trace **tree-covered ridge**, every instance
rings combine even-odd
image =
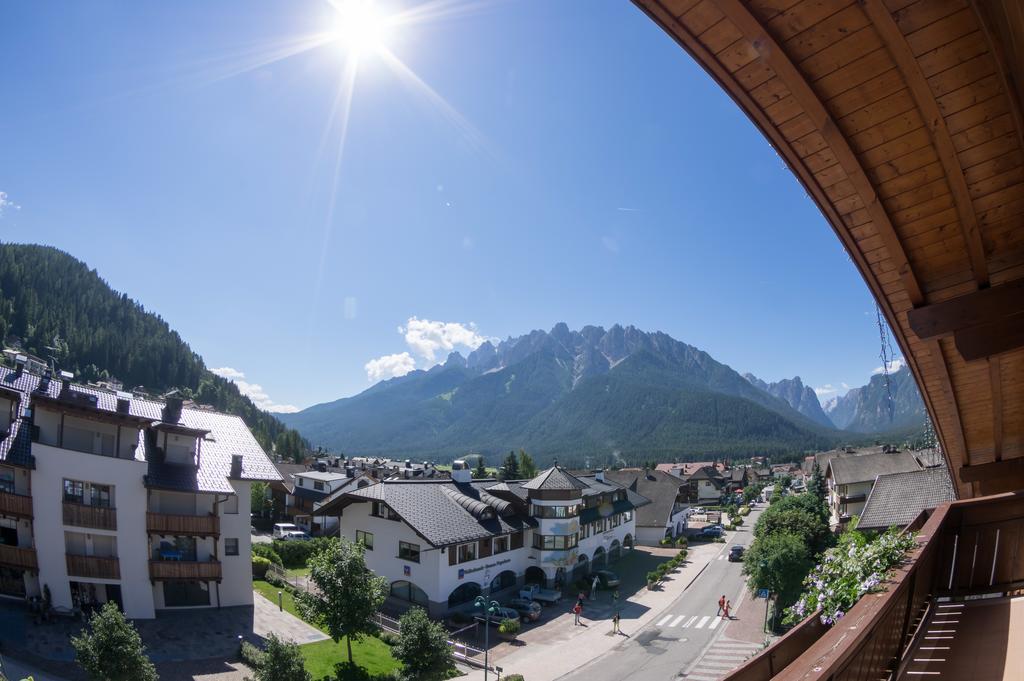
[[[123,293],[115,292],[93,269],[63,251],[48,246],[0,243],[0,339],[19,339],[24,350],[41,357],[55,356],[60,367],[73,372],[82,380],[90,381],[117,378],[129,389],[140,386],[157,395],[175,388],[199,403],[210,405],[221,411],[241,416],[267,452],[275,443],[282,458],[300,458],[306,446],[299,434],[256,406],[233,383],[210,372],[203,361],[165,321]]]

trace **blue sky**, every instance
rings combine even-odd
[[[335,101],[350,53],[334,42],[272,62],[303,38],[331,28],[335,10],[324,2],[4,3],[0,14],[0,83],[0,240],[51,243],[85,261],[114,286],[163,316],[202,356],[272,408],[302,407],[365,390],[373,378],[445,358],[447,348],[554,326],[629,324],[667,332],[741,371],[772,380],[799,375],[812,387],[864,384],[880,361],[873,300],[830,228],[777,155],[734,104],[685,53],[628,1],[580,0],[442,4],[448,14],[392,28],[385,45],[436,94],[432,96],[371,51],[360,54],[343,155],[335,173],[343,117]],[[380,13],[393,15],[411,4],[381,2]]]

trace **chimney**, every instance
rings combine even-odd
[[[116,411],[120,414],[128,414],[130,409],[131,394],[119,391],[116,393],[117,401],[117,406]]]
[[[354,468],[350,466],[346,466],[345,469],[346,477],[349,478],[354,478],[355,470]]]
[[[454,482],[461,483],[467,483],[471,482],[471,470],[464,460],[455,460],[452,466],[451,477]]]
[[[51,375],[48,369],[41,377],[36,389],[39,392],[44,393],[48,392],[51,379]]]
[[[595,480],[599,482],[605,482],[604,469],[600,469],[595,472]]]
[[[61,385],[61,394],[66,393],[70,387],[70,383],[74,376],[73,373],[66,371],[60,371]]]
[[[183,399],[179,396],[168,396],[162,414],[162,420],[166,423],[177,423],[180,418],[183,406]]]
[[[243,455],[232,455],[231,466],[229,477],[233,479],[240,479],[242,475],[242,471]]]
[[[405,463],[405,468],[411,468],[411,461],[408,459],[406,459],[404,463]]]
[[[26,355],[22,354],[17,354],[15,357],[15,371],[18,375],[24,371],[27,360]]]

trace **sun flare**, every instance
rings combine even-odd
[[[359,55],[367,53],[377,52],[387,47],[387,41],[390,36],[392,25],[391,18],[383,14],[372,0],[338,0],[332,3],[336,11],[331,34],[334,44],[345,53]]]

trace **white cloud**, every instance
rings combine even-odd
[[[293,413],[299,411],[299,407],[289,404],[278,404],[273,402],[261,385],[244,381],[245,374],[231,367],[211,368],[212,373],[235,383],[240,393],[246,396],[259,408],[269,412],[284,413]]]
[[[895,359],[888,363],[888,373],[892,374],[901,369],[905,364],[904,359],[901,357]],[[883,373],[884,369],[881,365],[872,371],[873,376]]]
[[[627,207],[617,207],[616,210],[622,212],[639,212],[640,210],[639,208]]]
[[[838,389],[831,384],[826,384],[819,387],[814,388],[814,391],[819,398],[837,393]]]
[[[398,329],[411,350],[432,364],[436,361],[438,351],[448,353],[459,347],[473,351],[488,339],[478,333],[475,323],[463,324],[456,322],[444,322],[419,319],[415,316],[409,318],[405,326]]]
[[[601,242],[602,246],[610,253],[620,253],[620,248],[618,242],[613,238],[609,236],[601,236]]]
[[[384,356],[369,361],[364,366],[369,381],[374,382],[405,375],[415,369],[415,359],[407,352],[403,352]]]
[[[346,320],[350,320],[355,319],[358,313],[358,299],[353,296],[345,296],[343,303],[343,315]]]
[[[21,206],[12,201],[7,193],[3,191],[0,191],[0,217],[2,217],[5,211],[9,209],[20,210]]]

